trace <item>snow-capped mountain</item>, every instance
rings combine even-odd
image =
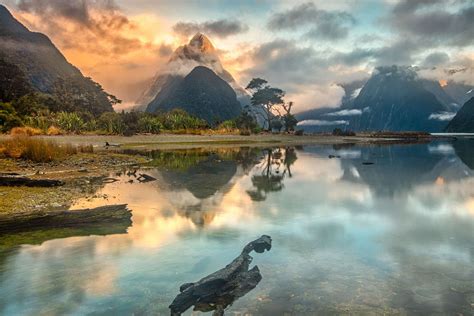
[[[180,77],[183,78],[189,74],[194,69],[198,66],[204,66],[210,69],[221,78],[227,82],[234,90],[237,94],[237,98],[243,105],[247,105],[249,101],[249,95],[235,80],[232,76],[223,66],[221,62],[216,49],[209,39],[204,34],[198,33],[188,43],[177,48],[170,58],[166,66],[157,73],[155,77],[136,102],[137,108],[144,110],[168,82]]]

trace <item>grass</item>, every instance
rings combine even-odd
[[[42,135],[43,133],[41,129],[31,127],[27,126],[28,127],[16,127],[12,129],[11,128],[10,134],[13,136],[33,136]]]
[[[0,157],[29,160],[38,163],[44,163],[63,159],[81,152],[86,153],[92,153],[93,149],[92,145],[88,145],[74,146],[69,144],[59,145],[52,141],[27,136],[23,135],[19,136],[18,135],[11,138],[0,143]]]

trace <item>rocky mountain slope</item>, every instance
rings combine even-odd
[[[113,110],[108,94],[104,92],[100,86],[89,78],[84,77],[78,69],[69,63],[46,35],[31,31],[14,18],[5,6],[0,5],[0,58],[3,64],[10,68],[17,67],[23,74],[33,89],[37,91],[49,94],[57,93],[70,98],[72,110],[90,111],[95,114]]]
[[[235,92],[229,84],[209,68],[202,66],[196,66],[188,75],[183,78],[179,76],[170,76],[158,94],[145,110],[152,113],[162,111],[164,112],[179,108],[193,115],[206,120],[209,124],[213,125],[224,120],[230,119],[239,115],[242,110],[240,103],[237,100]]]
[[[474,133],[474,96],[469,100],[463,106],[457,113],[455,117],[451,120],[446,128],[446,132],[463,133]]]

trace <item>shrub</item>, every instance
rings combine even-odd
[[[79,133],[83,130],[85,124],[83,120],[77,113],[73,112],[60,112],[57,116],[57,121],[60,128],[68,132]]]
[[[274,130],[278,131],[278,132],[282,130],[283,125],[282,121],[279,119],[273,119],[271,122],[271,129]]]
[[[287,132],[292,131],[294,131],[296,126],[297,126],[298,121],[294,115],[292,114],[287,114],[283,116],[284,126],[285,124],[285,129]]]
[[[257,122],[256,122],[255,118],[246,111],[244,111],[235,119],[235,123],[236,127],[240,130],[244,130],[251,131],[255,130],[258,126]]]
[[[97,122],[100,129],[104,130],[106,133],[111,134],[122,134],[126,130],[126,126],[122,119],[122,117],[119,113],[111,112],[107,112],[102,114],[99,118]]]
[[[194,117],[190,115],[186,112],[180,109],[176,109],[169,112],[160,115],[161,120],[165,129],[169,130],[192,129],[199,129],[207,127],[207,122],[201,119]]]
[[[9,103],[4,103],[0,102],[0,132],[7,132],[11,129],[22,125],[22,122],[16,111],[13,106]]]
[[[163,129],[163,125],[158,117],[154,116],[146,115],[142,117],[141,117],[138,122],[139,130],[140,132],[147,133],[157,134]]]
[[[25,125],[31,127],[39,129],[45,132],[46,132],[49,127],[55,124],[55,117],[49,114],[40,114],[42,115],[26,116],[24,120]]]
[[[16,136],[21,136],[19,135],[28,136],[35,136],[40,135],[42,134],[42,130],[40,130],[40,129],[27,126],[25,127],[17,127],[13,128],[10,132],[11,135]]]

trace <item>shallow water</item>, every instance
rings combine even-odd
[[[255,254],[253,263],[259,266],[263,279],[255,289],[228,308],[228,315],[401,314],[454,314],[473,315],[474,304],[474,140],[449,143],[440,142],[428,144],[377,146],[306,146],[295,148],[251,149],[220,149],[149,153],[154,159],[151,167],[137,171],[125,170],[110,175],[120,181],[105,185],[90,198],[75,201],[73,209],[127,202],[133,214],[133,223],[126,233],[103,236],[79,236],[45,241],[38,245],[22,245],[3,252],[0,258],[0,314],[11,315],[106,315],[169,315],[168,307],[182,283],[195,281],[223,267],[239,254],[245,244],[263,234],[272,236],[273,246],[270,252]],[[140,172],[153,176],[158,180],[140,184],[136,178]]]

